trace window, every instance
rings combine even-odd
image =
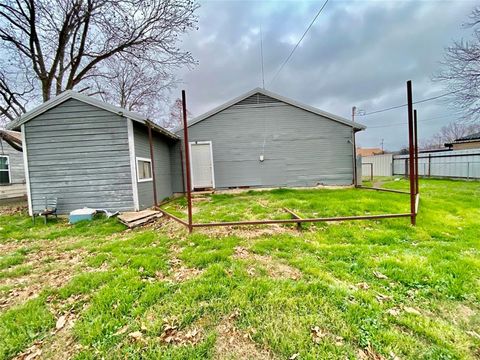
[[[9,157],[7,156],[0,156],[0,185],[6,184],[10,184],[10,176]]]
[[[137,176],[138,182],[151,181],[152,179],[152,174],[151,159],[143,158],[137,158]]]

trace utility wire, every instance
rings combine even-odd
[[[326,0],[311,22],[299,40],[286,59],[275,74],[270,82],[271,85],[290,59],[297,48],[315,22],[318,17],[325,7],[329,0]]]
[[[383,109],[369,112],[363,114],[359,114],[356,116],[365,116],[384,112],[408,106],[408,104],[404,104],[395,106]],[[443,97],[447,96],[460,91],[460,90],[450,92],[446,93],[436,96],[428,98],[413,102],[412,104],[417,104],[426,102],[434,100]]]
[[[421,119],[421,117],[418,122],[421,123],[427,122],[440,119],[440,118],[451,117],[455,117],[453,116],[458,115],[461,113],[456,113],[458,114],[450,114],[434,117],[425,119]],[[368,129],[377,128],[382,128],[386,127],[403,125],[407,125],[407,123],[405,122],[395,122],[397,123],[392,123],[384,125],[369,126],[367,127]]]

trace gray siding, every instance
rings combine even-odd
[[[10,167],[10,180],[12,184],[21,184],[25,183],[25,177],[24,166],[23,153],[13,148],[5,141],[0,139],[1,144],[0,145],[0,155],[6,155],[9,157]]]
[[[314,186],[319,184],[336,185],[345,185],[352,184],[353,177],[352,144],[352,128],[348,126],[282,102],[270,102],[253,94],[251,101],[243,101],[189,127],[189,141],[212,141],[216,188],[224,188],[241,186],[272,187],[283,186],[287,187],[302,186]],[[179,144],[172,154],[173,173],[180,173],[179,158]],[[182,191],[181,177],[176,176],[174,182],[174,192]],[[265,161],[260,162],[259,157],[263,152]]]
[[[172,195],[172,186],[171,171],[170,152],[169,145],[170,141],[153,131],[154,162],[156,182],[157,198],[159,202]],[[135,156],[151,159],[147,127],[143,125],[134,123],[134,134]],[[140,209],[144,209],[154,205],[153,190],[153,185],[151,181],[146,182],[137,182],[139,203]]]
[[[58,211],[64,214],[81,207],[102,208],[112,211],[133,210],[133,198],[126,118],[73,99],[71,99],[27,122],[25,126],[32,205],[33,211],[40,211],[44,206],[44,197],[58,197]]]

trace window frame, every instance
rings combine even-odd
[[[0,186],[4,186],[11,185],[12,183],[11,171],[10,156],[8,155],[0,155],[0,158],[6,158],[7,164],[8,164],[8,168],[6,169],[0,169],[0,172],[7,172],[8,174],[8,178],[9,182],[7,183],[0,183]]]
[[[137,178],[137,182],[141,183],[142,182],[146,182],[153,181],[153,171],[151,158],[136,157],[136,166]],[[140,179],[139,166],[139,161],[148,162],[150,166],[150,178]]]

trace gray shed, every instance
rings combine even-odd
[[[161,200],[172,195],[172,183],[170,159],[170,149],[179,138],[174,134],[152,123],[143,116],[72,91],[66,91],[24,115],[16,121],[9,124],[9,129],[22,129],[26,181],[30,214],[44,209],[46,197],[58,199],[58,212],[64,214],[81,207],[101,208],[113,211],[127,211],[144,209],[153,205],[153,173],[148,134],[148,126],[152,128],[153,161],[155,168],[157,198]]]
[[[188,122],[191,158],[192,187],[196,189],[213,188],[257,187],[306,187],[320,185],[348,185],[353,183],[354,169],[353,153],[353,133],[366,128],[362,125],[260,88],[256,88]],[[183,190],[179,152],[180,142],[172,155],[174,191],[179,192]],[[177,129],[177,135],[183,137],[182,129]]]
[[[21,150],[22,146],[21,133],[7,130],[0,130],[0,200],[12,198],[22,197],[26,195],[26,191],[24,165],[23,155]]]

